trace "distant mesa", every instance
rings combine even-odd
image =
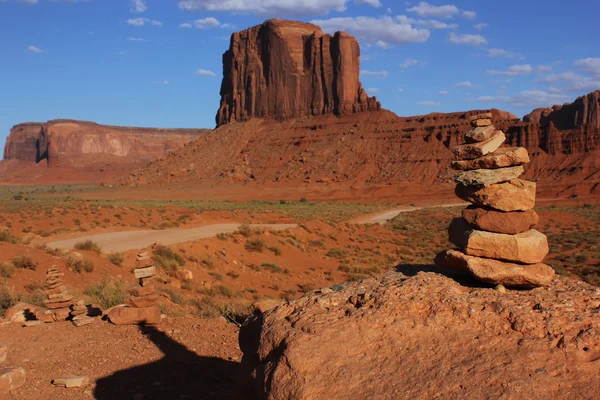
[[[572,103],[566,103],[563,105],[556,105],[551,108],[538,108],[523,118],[524,122],[548,126],[551,122],[558,129],[572,129],[581,126],[586,125],[600,129],[600,90],[598,90],[578,98]]]
[[[375,97],[369,97],[359,81],[360,65],[360,48],[357,40],[349,34],[338,32],[333,35],[326,34],[316,25],[294,21],[271,19],[257,26],[232,34],[229,50],[223,55],[223,79],[221,89],[221,101],[216,120],[218,126],[234,122],[245,121],[255,117],[281,120],[305,116],[313,116],[329,114],[345,115],[366,111],[378,111],[381,106]]]

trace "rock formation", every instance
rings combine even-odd
[[[74,304],[74,296],[69,294],[62,278],[65,275],[55,266],[51,266],[46,273],[46,282],[45,293],[48,298],[45,302],[46,306],[51,312],[51,316],[54,321],[65,321],[70,315],[71,311],[70,307]]]
[[[582,282],[561,277],[553,281],[550,288],[538,288],[531,291],[504,291],[461,285],[450,276],[418,270],[429,267],[401,268],[405,275],[391,272],[377,278],[348,284],[329,293],[315,292],[297,300],[251,318],[240,331],[240,347],[244,354],[242,362],[248,380],[247,397],[257,399],[482,399],[495,398],[518,399],[600,398],[600,382],[597,378],[600,350],[600,290]]]
[[[533,208],[535,204],[536,184],[518,179],[524,171],[523,165],[530,161],[525,148],[499,148],[505,141],[505,134],[493,127],[490,113],[473,116],[471,122],[474,129],[466,134],[465,138],[468,143],[454,148],[453,153],[458,160],[451,165],[460,172],[455,179],[457,184],[456,193],[460,198],[474,204],[463,212],[463,217],[453,220],[449,229],[450,241],[461,250],[447,250],[436,257],[436,263],[442,267],[472,274],[482,282],[509,287],[528,288],[550,285],[555,274],[551,267],[542,263],[549,250],[546,236],[533,229],[539,219]]]
[[[578,98],[572,103],[566,103],[563,105],[556,105],[551,108],[540,108],[523,117],[523,121],[528,123],[539,124],[543,126],[548,126],[552,124],[559,130],[575,129],[585,125],[597,128],[600,128],[600,89]]]
[[[303,116],[328,114],[345,115],[358,112],[379,110],[380,106],[375,97],[368,97],[359,80],[360,66],[360,51],[357,39],[340,31],[333,36],[326,34],[316,25],[301,22],[272,19],[256,27],[232,34],[229,50],[223,56],[223,80],[221,88],[221,104],[216,118],[217,126],[237,121],[243,121],[253,118],[272,118],[282,120]]]

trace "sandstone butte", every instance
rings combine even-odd
[[[271,19],[260,25],[232,34],[229,50],[223,56],[223,79],[221,89],[221,104],[216,118],[217,126],[237,121],[242,121],[254,118],[272,118],[282,120],[304,116],[330,114],[345,115],[363,111],[378,111],[380,106],[375,97],[369,97],[359,81],[360,67],[360,48],[357,40],[347,33],[338,32],[333,35],[325,34],[319,26],[302,22]]]

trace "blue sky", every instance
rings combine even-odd
[[[44,121],[55,118],[84,119],[106,124],[166,127],[212,127],[218,106],[222,67],[221,56],[228,46],[230,33],[258,24],[267,18],[280,17],[318,22],[326,31],[344,30],[358,37],[362,47],[362,82],[371,95],[377,95],[384,106],[402,116],[493,107],[509,110],[521,117],[534,108],[568,101],[600,87],[600,50],[594,30],[600,16],[597,0],[578,0],[576,8],[561,0],[451,0],[447,1],[331,0],[0,0],[0,144],[13,124],[26,121]]]

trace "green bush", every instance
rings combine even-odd
[[[338,248],[331,248],[326,254],[326,256],[334,258],[341,259],[346,258],[348,255],[346,251]]]
[[[6,310],[15,305],[18,300],[16,296],[11,292],[6,283],[5,283],[0,286],[0,317],[4,317]]]
[[[102,252],[102,248],[96,243],[90,240],[86,240],[86,241],[76,243],[74,247],[78,250],[87,251],[93,251],[97,253],[97,254],[101,254]]]
[[[202,318],[206,319],[210,319],[217,318],[221,315],[221,311],[217,304],[211,299],[207,297],[200,299],[196,299],[192,301],[192,304],[195,308],[195,314]]]
[[[268,249],[276,256],[280,256],[282,253],[280,249],[276,246],[272,246]]]
[[[175,290],[165,288],[161,290],[168,295],[173,303],[180,305],[184,305],[186,302],[184,295],[180,292]]]
[[[256,252],[261,253],[265,250],[266,246],[265,240],[261,239],[253,239],[255,240],[250,240],[246,242],[245,246],[244,246],[247,251],[252,252]]]
[[[13,264],[9,262],[4,262],[0,263],[0,277],[5,278],[10,278],[13,276],[15,272],[15,268]]]
[[[112,253],[107,256],[107,259],[113,264],[120,267],[123,263],[125,259],[125,258],[124,254],[120,253]]]
[[[184,257],[178,253],[167,247],[163,245],[155,245],[153,259],[156,265],[157,266],[166,270],[167,271],[175,271],[179,267],[185,265],[186,261]]]
[[[0,231],[0,242],[4,242],[14,244],[19,243],[19,239],[7,231]]]
[[[267,270],[272,273],[278,273],[282,272],[282,269],[278,264],[274,263],[264,263],[260,265],[263,269]]]
[[[15,268],[20,269],[29,269],[35,271],[37,268],[38,264],[32,257],[25,255],[20,255],[22,256],[17,256],[13,257],[12,262]]]
[[[110,278],[104,278],[100,283],[88,286],[85,290],[84,293],[90,297],[93,303],[95,303],[106,309],[119,305],[124,303],[126,296],[124,285],[120,280]]]

